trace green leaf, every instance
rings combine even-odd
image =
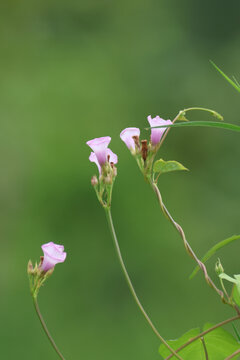
[[[187,122],[176,122],[173,124],[168,124],[160,126],[146,128],[146,130],[149,130],[155,128],[183,127],[208,127],[221,128],[227,130],[238,132],[240,132],[240,126],[228,123],[217,122],[211,121],[189,121]]]
[[[240,87],[238,83],[233,81],[219,68],[218,68],[216,64],[210,60],[211,63],[215,68],[229,83],[239,92],[240,92]]]
[[[169,172],[176,171],[189,170],[185,167],[180,163],[176,161],[165,161],[162,159],[155,161],[153,168],[153,171],[160,174]]]
[[[238,340],[239,342],[240,340],[240,336],[238,331],[235,325],[234,324],[233,322],[232,325],[232,326],[234,330],[236,336]]]
[[[228,238],[220,242],[215,245],[202,257],[201,261],[204,263],[214,255],[218,250],[236,240],[240,239],[240,235],[235,235],[233,236]],[[196,275],[199,270],[199,266],[197,266],[193,271],[190,276],[190,280],[191,279]]]
[[[226,357],[230,355],[239,349],[239,344],[233,336],[228,332],[222,328],[219,327],[204,336],[204,339],[208,354],[209,359],[214,360],[222,360]],[[198,339],[178,352],[179,354],[184,360],[205,360],[205,355],[202,340]],[[200,329],[196,328],[189,331],[177,340],[171,340],[167,343],[175,350],[184,344],[189,340],[194,337],[200,334]],[[171,354],[169,350],[162,344],[159,349],[159,353],[164,359]],[[207,330],[213,326],[213,324],[208,323],[204,325],[203,331]]]
[[[230,355],[240,348],[239,344],[231,333],[220,327],[204,336],[205,341],[206,345],[208,351],[209,359],[214,360],[222,360],[226,357]],[[208,323],[204,325],[203,330],[204,331],[208,329],[214,325],[210,323]]]
[[[200,340],[197,340],[179,352],[179,355],[185,360],[203,360],[204,358],[204,350],[202,344]],[[179,339],[166,341],[174,350],[178,349],[181,345],[185,344],[188,340],[200,334],[200,329],[198,328],[194,328],[196,329],[192,329],[186,333],[181,337]],[[166,348],[164,344],[160,344],[159,352],[163,359],[164,359],[171,354],[169,350]]]
[[[219,275],[220,278],[228,281],[232,283],[233,283],[237,284],[237,280],[224,273],[223,273]]]
[[[239,307],[240,305],[240,295],[237,288],[235,284],[233,285],[232,296],[234,301]]]

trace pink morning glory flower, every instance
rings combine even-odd
[[[98,162],[100,166],[104,165],[107,161],[107,154],[108,156],[107,149],[109,144],[111,140],[111,137],[107,136],[108,137],[104,137],[96,138],[87,142],[87,144],[93,151],[96,156]]]
[[[107,157],[108,158],[109,156],[109,163],[111,163],[116,164],[118,161],[118,156],[112,152],[108,147],[106,151]],[[91,152],[89,159],[90,161],[95,163],[97,165],[100,175],[101,173],[101,167],[98,161],[98,159],[95,153],[93,152]]]
[[[151,142],[153,145],[157,145],[160,141],[166,129],[166,128],[162,127],[164,128],[156,128],[151,130]],[[157,116],[154,118],[150,117],[152,116],[150,114],[147,118],[149,123],[151,127],[167,125],[172,124],[172,121],[170,120],[165,120]]]
[[[52,242],[42,245],[42,249],[44,254],[43,260],[41,266],[41,270],[45,272],[46,272],[51,269],[58,263],[64,262],[66,258],[66,252],[64,252],[64,246],[62,245],[55,244]]]
[[[140,135],[140,128],[130,127],[125,129],[121,132],[120,137],[123,142],[125,142],[126,146],[132,151],[136,150],[135,149],[135,142],[133,138],[134,136],[139,137]]]

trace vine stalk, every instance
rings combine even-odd
[[[105,208],[107,220],[109,225],[110,230],[114,243],[117,255],[124,275],[128,285],[131,293],[135,301],[141,312],[152,329],[157,336],[160,340],[168,349],[172,354],[172,356],[175,356],[178,360],[183,360],[181,356],[177,354],[175,350],[171,348],[171,347],[166,341],[160,334],[152,322],[142,305],[138,297],[134,288],[131,280],[129,276],[125,265],[122,257],[116,234],[112,218],[110,207],[106,207],[108,208]]]
[[[156,195],[161,208],[164,214],[167,218],[172,224],[178,232],[180,235],[183,241],[186,250],[190,257],[192,257],[196,262],[202,271],[203,271],[205,279],[209,286],[214,289],[221,298],[221,299],[223,303],[227,303],[226,299],[225,299],[223,291],[220,290],[214,283],[208,274],[206,267],[203,262],[200,261],[192,249],[187,240],[184,232],[181,226],[175,221],[171,215],[163,202],[161,194],[156,182],[152,181],[151,185]],[[238,315],[240,315],[239,309],[235,308],[236,312],[237,311]]]
[[[55,342],[50,334],[49,330],[48,329],[41,313],[39,307],[37,300],[37,298],[33,296],[33,300],[34,306],[35,309],[42,326],[44,331],[48,338],[50,342],[56,353],[57,353],[61,360],[65,360],[63,356],[57,346]]]

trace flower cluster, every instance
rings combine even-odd
[[[93,151],[90,155],[89,160],[97,165],[99,172],[99,179],[95,176],[92,177],[91,182],[96,192],[98,198],[101,204],[105,207],[109,207],[111,203],[112,190],[113,184],[117,174],[117,170],[115,166],[118,161],[117,155],[112,152],[108,147],[112,137],[107,136],[105,137],[96,138],[87,142],[87,144]]]
[[[28,265],[28,272],[30,284],[30,289],[33,297],[36,299],[40,288],[46,280],[53,272],[54,268],[57,263],[61,263],[65,261],[67,255],[64,251],[64,246],[62,245],[54,244],[52,241],[41,246],[44,254],[44,256],[40,258],[40,264],[35,264],[34,268],[30,259]]]
[[[120,137],[136,159],[138,164],[146,179],[151,175],[152,166],[155,155],[159,148],[164,134],[166,130],[166,125],[172,124],[172,120],[165,120],[157,116],[153,118],[150,116],[147,118],[151,128],[151,134],[150,141],[144,140],[140,141],[140,128],[130,127],[125,129],[121,132]],[[112,187],[117,174],[117,170],[115,166],[118,161],[118,157],[108,147],[112,137],[106,136],[107,137],[102,137],[91,140],[86,143],[92,150],[89,160],[97,165],[99,172],[99,179],[95,176],[92,177],[91,182],[95,190],[100,203],[105,207],[109,207],[111,203]]]
[[[138,164],[146,179],[151,175],[151,171],[153,162],[155,155],[159,148],[164,134],[166,130],[165,125],[171,125],[173,121],[169,120],[165,120],[157,116],[153,118],[149,115],[147,119],[151,127],[151,132],[150,143],[146,140],[141,140],[141,144],[139,139],[140,135],[140,129],[131,127],[125,129],[121,132],[120,137],[124,142],[131,152],[136,158]]]

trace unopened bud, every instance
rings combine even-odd
[[[218,276],[222,274],[223,272],[224,274],[224,270],[220,260],[219,258],[215,266],[216,275],[217,274]]]
[[[27,270],[27,271],[30,276],[33,272],[33,266],[31,261],[30,259],[28,263]]]
[[[141,151],[142,153],[142,157],[145,162],[147,157],[148,151],[148,147],[147,140],[143,140],[141,141],[142,147]]]
[[[109,175],[104,178],[104,183],[107,185],[111,185],[112,183],[112,177]]]
[[[112,169],[113,169],[113,177],[116,177],[117,175],[117,169],[114,165]]]
[[[98,180],[96,176],[93,176],[91,179],[91,185],[94,187],[98,185]]]

